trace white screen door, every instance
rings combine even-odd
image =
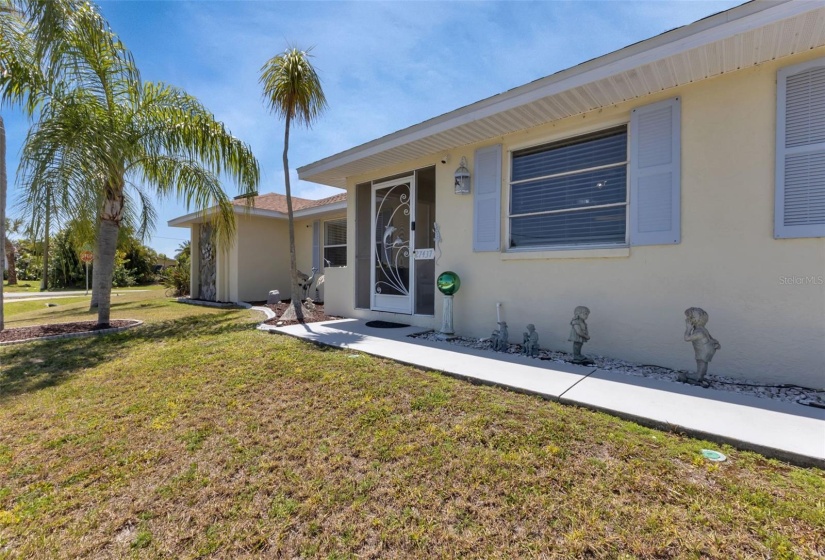
[[[371,283],[372,310],[412,314],[414,270],[414,232],[412,226],[414,222],[415,205],[411,203],[415,198],[415,185],[414,176],[373,184],[371,237],[372,241],[372,260]]]

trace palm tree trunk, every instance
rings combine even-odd
[[[111,293],[117,243],[124,204],[123,190],[121,185],[111,186],[107,189],[108,195],[101,216],[98,233],[93,280],[93,288],[97,296],[98,318],[98,328],[108,327],[110,320]]]
[[[98,299],[97,303],[98,313],[98,327],[108,326],[110,321],[110,313],[112,282],[115,260],[115,254],[119,229],[119,225],[115,220],[103,219],[100,224],[95,262],[94,286]]]
[[[290,129],[291,114],[289,112],[286,117],[284,146],[283,155],[283,162],[285,178],[285,185],[288,213],[288,221],[290,260],[291,286],[291,292],[292,306],[296,315],[299,320],[303,319],[303,309],[299,284],[295,244],[294,223],[293,206],[292,202],[288,158],[289,133]]]
[[[16,285],[18,284],[16,271],[15,254],[16,252],[13,244],[7,237],[5,240],[5,255],[8,262],[8,286]]]
[[[5,240],[5,216],[7,185],[6,162],[6,138],[4,120],[0,115],[0,240]],[[0,272],[0,331],[4,330],[3,293],[2,269]],[[0,242],[0,264],[4,259],[4,247],[5,243]]]
[[[51,191],[49,187],[46,193],[46,206],[44,239],[43,266],[42,276],[40,286],[40,291],[48,291],[49,249],[50,233],[51,201]]]

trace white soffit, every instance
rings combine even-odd
[[[620,50],[413,126],[302,167],[297,170],[301,179],[343,188],[348,177],[537,126],[550,122],[737,70],[825,45],[825,0],[792,0],[776,2],[760,1],[751,2],[624,48]]]

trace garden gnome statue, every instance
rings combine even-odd
[[[507,323],[503,321],[498,322],[499,329],[492,332],[492,348],[496,351],[505,351],[508,349],[509,341],[509,336]]]
[[[523,333],[523,340],[522,353],[531,357],[536,357],[538,354],[538,335],[535,330],[535,326],[532,324],[527,324],[527,331]]]
[[[590,337],[588,331],[586,320],[589,316],[590,310],[584,306],[577,306],[574,311],[574,317],[571,321],[571,331],[568,340],[573,342],[573,357],[572,361],[575,363],[587,363],[591,361],[581,354],[583,343],[589,341]]]
[[[697,370],[698,382],[704,386],[708,385],[704,378],[707,372],[708,365],[717,350],[721,348],[720,343],[710,335],[705,326],[708,320],[708,314],[701,308],[692,307],[685,311],[686,332],[685,330],[684,340],[693,344],[697,366]],[[680,372],[678,380],[682,382],[687,381],[687,376],[685,372]]]

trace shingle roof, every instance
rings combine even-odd
[[[253,198],[254,208],[264,210],[274,211],[286,214],[288,212],[286,196],[278,193],[267,193]],[[346,193],[342,193],[333,196],[318,200],[310,200],[292,196],[293,207],[293,211],[297,211],[329,205],[345,201],[346,199]],[[242,198],[231,201],[237,205],[246,205],[246,199]]]

